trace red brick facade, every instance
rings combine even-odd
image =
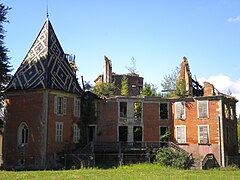
[[[98,133],[96,140],[102,142],[108,141],[113,142],[118,142],[120,134],[119,134],[117,125],[120,126],[128,126],[128,134],[133,134],[132,130],[134,126],[141,126],[143,131],[142,134],[142,141],[149,142],[160,142],[160,127],[169,127],[171,134],[169,139],[183,149],[192,154],[194,158],[202,160],[206,154],[214,154],[215,157],[220,165],[225,165],[225,156],[238,155],[237,134],[237,122],[235,108],[235,100],[227,98],[223,96],[209,96],[207,97],[201,97],[191,98],[193,97],[165,99],[164,98],[134,97],[117,97],[111,98],[105,101],[100,101],[98,128]],[[131,116],[126,118],[130,118],[122,125],[119,114],[120,108],[120,102],[126,102],[130,104],[134,102],[142,102],[142,123],[131,122]],[[178,102],[184,102],[185,112],[185,118],[181,119],[177,119],[175,105]],[[198,105],[199,101],[204,101],[207,105],[207,118],[199,118],[198,112],[200,111]],[[168,119],[160,119],[160,104],[164,103],[168,104]],[[179,143],[177,139],[177,127],[185,127],[185,143]],[[233,107],[232,115],[233,115],[232,119],[226,119],[224,113],[224,107],[223,103]],[[202,126],[206,132],[201,135],[200,130]],[[207,138],[207,142],[200,142],[203,137]],[[128,141],[132,143],[133,139],[128,135]]]
[[[12,167],[17,168],[23,166],[26,168],[31,167],[38,168],[47,168],[56,166],[55,157],[56,153],[63,152],[68,152],[76,146],[73,142],[73,122],[77,123],[80,119],[74,116],[74,97],[79,97],[79,95],[70,94],[58,91],[38,90],[34,91],[26,91],[11,93],[7,94],[5,99],[6,105],[6,115],[7,119],[5,127],[5,141],[4,152],[7,152],[4,157],[4,163],[6,168],[10,168]],[[54,97],[57,96],[66,97],[67,101],[66,107],[66,115],[58,115],[54,113]],[[22,123],[26,124],[28,129],[28,142],[23,144],[19,143],[18,137],[20,136],[18,130],[21,124]],[[62,142],[56,142],[56,122],[63,122],[63,137]]]
[[[236,99],[220,93],[215,90],[213,85],[205,82],[203,87],[191,78],[191,72],[186,58],[184,56],[180,71],[179,79],[186,84],[184,94],[171,98],[140,96],[140,90],[143,86],[143,78],[135,74],[126,75],[128,79],[129,96],[117,96],[120,92],[123,75],[113,74],[110,60],[106,59],[105,72],[105,83],[114,82],[119,87],[115,96],[102,99],[90,92],[83,92],[71,68],[59,43],[49,20],[47,19],[37,39],[6,89],[5,96],[5,112],[3,159],[5,168],[37,169],[58,168],[59,156],[68,153],[72,153],[87,146],[92,142],[111,142],[115,143],[122,142],[158,142],[171,141],[181,148],[192,154],[195,159],[201,160],[208,154],[213,154],[221,166],[225,166],[226,156],[238,155],[237,132]],[[101,74],[95,82],[102,82],[103,78]]]

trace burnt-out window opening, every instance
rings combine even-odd
[[[122,142],[127,142],[128,138],[128,127],[126,126],[119,126],[119,141]]]
[[[170,134],[170,130],[169,127],[160,127],[160,141],[168,141],[169,139]]]
[[[142,115],[142,103],[140,102],[135,102],[134,105],[134,118],[137,119],[141,119]]]
[[[231,105],[229,109],[230,113],[230,119],[233,120],[234,120],[235,114],[232,106]]]
[[[95,141],[96,128],[97,127],[93,125],[89,125],[87,130],[88,130],[87,134],[88,132],[87,136],[88,134],[88,142],[92,142]]]
[[[120,117],[127,117],[127,102],[120,102]]]
[[[168,119],[168,104],[166,103],[160,103],[160,119]]]
[[[141,141],[142,141],[142,127],[140,126],[134,126],[133,131],[133,136],[134,140],[133,138],[134,142]]]
[[[229,109],[227,105],[225,103],[224,106],[224,112],[225,118],[229,119]]]

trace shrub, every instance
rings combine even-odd
[[[170,166],[175,168],[182,169],[186,167],[187,159],[187,155],[174,149],[168,148],[162,148],[164,149],[159,149],[156,154],[156,158],[155,162],[160,165],[165,166]]]

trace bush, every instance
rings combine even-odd
[[[155,162],[160,165],[165,166],[170,166],[175,168],[182,169],[186,167],[187,159],[187,155],[183,153],[173,149],[169,148],[162,148],[164,149],[159,149],[156,154],[156,158]]]

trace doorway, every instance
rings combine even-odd
[[[88,142],[92,142],[95,141],[96,135],[96,125],[89,125],[87,131],[87,136]]]
[[[119,126],[119,141],[122,142],[127,142],[128,140],[128,127],[126,126]]]

